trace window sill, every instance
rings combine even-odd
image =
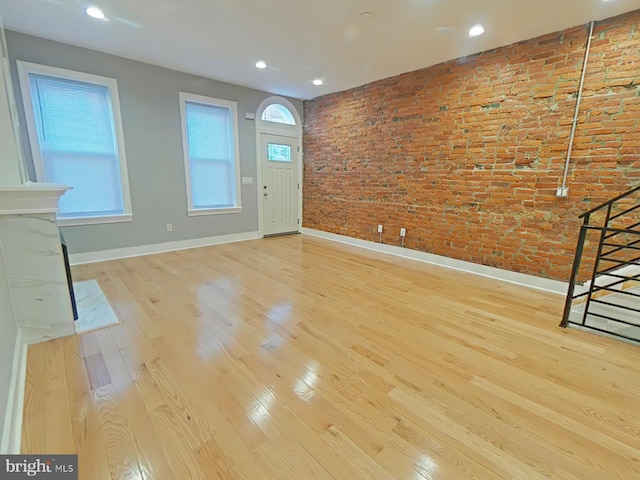
[[[194,209],[188,210],[188,216],[199,216],[207,215],[230,214],[234,214],[241,213],[242,209],[241,207],[228,207],[230,208],[207,209]]]
[[[62,227],[67,226],[75,226],[84,225],[101,224],[112,223],[129,222],[133,221],[133,214],[124,214],[122,215],[92,217],[63,218],[57,218],[57,224]]]

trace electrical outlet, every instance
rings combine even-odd
[[[166,226],[167,232],[172,232],[173,230],[173,225],[170,223],[169,222]]]
[[[406,229],[405,228],[401,228],[400,231],[400,235],[401,237],[405,237],[406,233]]]
[[[380,224],[378,226],[377,232],[378,230],[378,233],[382,233],[383,231],[383,226],[384,225]]]
[[[568,197],[568,193],[569,189],[568,187],[558,187],[556,192],[556,196],[559,197],[564,198]]]

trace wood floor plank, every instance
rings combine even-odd
[[[208,247],[73,267],[75,280],[97,280],[123,324],[29,347],[22,445],[23,453],[79,453],[80,479],[95,480],[327,479],[332,480],[412,478],[430,480],[628,480],[640,477],[640,347],[586,332],[558,328],[564,297],[304,236],[291,236]]]
[[[196,451],[200,467],[204,471],[208,473],[211,480],[218,479],[243,478],[240,473],[236,470],[235,465],[231,463],[221,447],[212,439],[199,447]]]
[[[28,351],[27,368],[25,382],[25,392],[21,447],[22,452],[37,452],[46,453],[45,438],[45,423],[44,392],[45,394],[44,380],[46,361],[44,357],[45,345],[31,347]]]
[[[66,388],[64,386],[56,390],[46,392],[44,400],[45,422],[44,428],[45,436],[45,452],[60,454],[71,454],[75,453],[75,446],[73,437],[70,407]]]
[[[176,414],[168,404],[155,409],[149,413],[151,421],[155,430],[160,438],[160,442],[166,458],[176,479],[188,479],[207,480],[208,472],[203,472],[199,465],[197,455],[194,455],[191,444],[182,432],[183,426]]]
[[[65,375],[67,383],[66,387],[68,396],[71,419],[71,425],[75,447],[74,453],[78,453],[79,470],[85,478],[101,480],[110,478],[103,439],[97,419],[98,413],[91,394],[91,388],[85,364],[81,356],[81,337],[66,337],[64,341]],[[29,350],[36,350],[37,346],[32,346]]]
[[[178,478],[170,467],[166,457],[162,448],[162,441],[157,432],[154,428],[148,413],[145,408],[142,399],[137,396],[135,391],[129,391],[123,401],[131,411],[131,418],[135,420],[130,423],[130,436],[137,458],[141,473],[141,479],[146,480],[165,479],[170,480]]]
[[[96,417],[100,433],[103,440],[106,459],[111,478],[123,479],[138,478],[142,476],[140,467],[130,434],[129,424],[132,420],[126,411],[122,411],[116,399],[117,393],[112,385],[107,385],[92,391],[91,395],[96,407]]]

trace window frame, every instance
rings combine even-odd
[[[57,223],[61,226],[83,225],[126,222],[133,221],[132,209],[122,121],[118,88],[116,79],[102,76],[55,67],[22,61],[16,61],[29,141],[37,182],[46,182],[42,157],[38,138],[32,98],[30,74],[42,75],[66,80],[84,82],[106,87],[109,94],[109,100],[113,122],[119,165],[121,191],[123,199],[123,213],[112,215],[79,216],[73,217],[57,217]]]
[[[237,107],[237,102],[183,92],[179,92],[180,108],[182,132],[183,155],[185,170],[185,178],[187,198],[187,212],[188,216],[214,215],[222,214],[234,214],[242,212],[241,199],[241,177],[239,147],[239,135]],[[233,207],[203,208],[194,207],[191,180],[191,169],[189,153],[186,107],[187,102],[226,109],[229,111],[231,120],[230,130],[233,137],[233,146],[235,173],[235,202]]]

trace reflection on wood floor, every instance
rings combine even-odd
[[[607,480],[640,478],[640,347],[584,332],[557,328],[564,298],[480,277],[302,236],[291,236],[210,247],[75,267],[73,273],[76,280],[97,279],[123,324],[34,346],[29,349],[23,437],[23,453],[79,453],[81,479],[209,480],[214,479],[517,479]]]

